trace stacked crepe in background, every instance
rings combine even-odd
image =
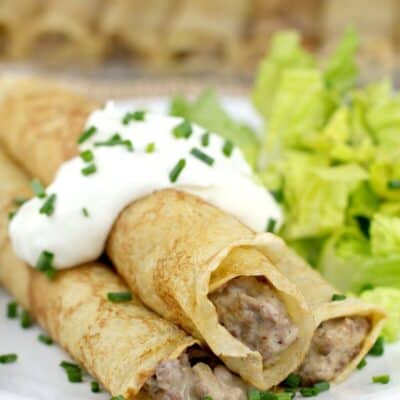
[[[339,381],[347,377],[372,346],[381,330],[385,315],[380,309],[352,299],[331,301],[335,290],[317,273],[286,247],[280,239],[270,234],[256,234],[233,217],[189,194],[172,190],[163,190],[136,201],[121,213],[110,234],[106,249],[117,270],[133,291],[144,303],[163,317],[177,324],[209,346],[229,367],[255,386],[263,389],[277,384],[296,368],[306,381],[326,380]],[[63,161],[76,154],[76,140],[82,131],[89,113],[97,106],[89,100],[52,85],[37,81],[23,81],[3,80],[0,91],[0,139],[10,155],[30,173],[48,184]],[[219,302],[221,293],[240,278],[241,285],[246,277],[254,277],[264,290],[270,290],[281,304],[287,319],[291,321],[297,332],[297,337],[272,358],[263,358],[260,352],[247,346],[245,337],[234,338]],[[330,329],[350,335],[361,329],[362,335],[330,374],[319,376],[312,369],[327,361],[319,350],[321,336]],[[345,337],[330,343],[337,357],[348,344]],[[314,333],[314,338],[310,348],[310,340]]]
[[[0,57],[8,59],[31,60],[64,66],[67,61],[79,64],[102,62],[111,59],[133,60],[149,67],[175,72],[177,68],[190,71],[215,71],[215,66],[224,67],[224,71],[251,72],[265,53],[270,38],[277,30],[294,29],[300,33],[306,46],[317,51],[331,47],[332,43],[336,42],[348,25],[354,26],[360,33],[362,48],[362,59],[369,70],[368,63],[381,64],[388,71],[394,68],[396,60],[398,30],[399,3],[393,0],[385,0],[378,3],[353,0],[350,5],[346,0],[298,0],[294,2],[280,0],[235,0],[220,2],[209,0],[69,0],[2,0],[0,4]]]

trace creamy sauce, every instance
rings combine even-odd
[[[275,220],[278,227],[282,221],[281,210],[269,192],[257,183],[240,150],[235,147],[229,157],[222,151],[225,140],[216,134],[210,133],[208,147],[201,144],[205,129],[190,123],[192,132],[189,138],[176,138],[172,130],[184,120],[180,118],[145,113],[143,121],[130,121],[128,125],[122,122],[126,113],[109,102],[105,108],[94,112],[88,119],[86,128],[96,127],[97,131],[87,140],[80,145],[80,151],[91,150],[94,157],[89,163],[78,156],[64,163],[60,168],[53,183],[46,189],[47,199],[33,198],[22,206],[11,222],[9,228],[10,237],[16,254],[30,265],[35,265],[41,253],[47,251],[54,254],[53,264],[55,268],[68,268],[98,258],[103,251],[106,239],[119,213],[132,202],[157,190],[172,188],[190,193],[237,217],[240,221],[257,231],[264,231],[269,220]],[[95,143],[109,141],[117,132],[123,140],[130,140],[135,150],[131,151],[127,145],[97,147]],[[39,213],[40,209],[51,194],[56,194],[53,213],[49,216]],[[170,174],[180,159],[186,159],[186,164],[175,182],[171,182]],[[211,166],[191,154],[193,148],[200,150],[214,160]],[[86,176],[81,171],[92,164],[96,165],[96,172]],[[152,153],[147,152],[149,144],[155,148]]]

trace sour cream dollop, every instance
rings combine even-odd
[[[186,122],[181,118],[145,113],[131,114],[132,118],[126,118],[126,112],[110,102],[103,109],[95,110],[88,119],[85,129],[92,133],[78,146],[82,156],[78,156],[62,164],[53,182],[46,190],[46,198],[35,197],[22,206],[9,225],[9,232],[14,250],[19,257],[34,267],[43,251],[53,254],[53,266],[59,269],[71,267],[97,259],[103,251],[106,239],[117,217],[124,208],[134,201],[155,191],[170,188],[190,193],[237,217],[240,221],[257,231],[264,231],[269,221],[274,221],[278,227],[282,221],[281,210],[270,193],[255,180],[251,169],[238,148],[234,147],[231,152],[228,143],[217,134],[206,132],[205,128]],[[41,213],[46,202],[51,212]]]

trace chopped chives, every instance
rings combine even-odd
[[[13,353],[8,353],[10,354],[6,354],[0,355],[0,364],[8,364],[16,362],[18,358],[17,354]]]
[[[400,179],[392,179],[394,180],[389,180],[387,183],[387,188],[391,190],[395,190],[400,189]]]
[[[191,124],[186,120],[185,120],[181,122],[181,123],[174,127],[173,131],[173,135],[177,138],[183,138],[188,139],[191,135],[193,130]]]
[[[18,315],[18,306],[17,302],[13,301],[12,301],[7,304],[7,318],[13,319],[17,317]]]
[[[277,222],[275,219],[271,218],[269,218],[267,223],[265,231],[268,232],[272,232],[270,233],[274,232]]]
[[[91,126],[81,134],[77,141],[78,144],[81,144],[86,141],[91,137],[97,132],[97,128],[93,126]]]
[[[61,367],[66,370],[81,370],[81,367],[78,365],[74,363],[66,361],[62,361],[59,365]]]
[[[330,388],[330,384],[328,382],[324,381],[321,381],[316,383],[312,386],[315,388],[320,392],[328,391]]]
[[[51,216],[54,212],[54,206],[56,199],[56,194],[51,194],[46,200],[43,205],[39,210],[40,214],[44,214],[48,216]]]
[[[126,400],[124,396],[120,395],[116,396],[114,396],[109,400]]]
[[[201,400],[212,400],[214,399],[210,396],[204,396],[204,398],[203,396]]]
[[[14,205],[18,207],[22,206],[28,199],[27,198],[17,197],[15,198],[14,199]]]
[[[173,169],[171,171],[169,175],[170,181],[174,184],[177,180],[180,174],[184,168],[186,164],[186,160],[184,159],[180,159]]]
[[[29,313],[25,310],[23,310],[20,317],[20,326],[24,329],[26,329],[32,326],[33,322],[31,317]]]
[[[274,198],[277,202],[282,203],[284,199],[284,194],[282,189],[278,189],[276,190],[272,190],[271,193]]]
[[[207,147],[209,144],[210,139],[210,135],[209,132],[205,132],[201,137],[201,142],[202,146]]]
[[[250,389],[247,394],[248,400],[260,400],[260,391],[256,389]]]
[[[155,143],[153,142],[149,143],[148,143],[145,149],[145,152],[148,153],[153,153],[155,150]]]
[[[16,213],[16,211],[10,211],[8,214],[8,220],[10,221],[15,217]]]
[[[319,390],[317,388],[313,387],[305,387],[300,389],[300,392],[303,397],[313,397],[318,395],[319,394]]]
[[[227,139],[224,143],[222,150],[224,155],[227,157],[230,157],[232,153],[234,147],[232,142],[228,140]]]
[[[38,340],[44,344],[49,346],[53,344],[53,339],[51,337],[44,334],[39,334],[38,336]]]
[[[274,400],[290,400],[294,399],[295,395],[295,393],[293,392],[281,392],[277,393],[274,393]],[[264,400],[263,398],[260,400]]]
[[[346,299],[346,295],[340,294],[336,294],[336,293],[332,295],[331,300],[332,301],[341,301]]]
[[[380,336],[376,341],[370,350],[368,354],[374,356],[382,356],[384,353],[384,340],[382,336]]]
[[[38,179],[34,179],[33,181],[32,179],[31,186],[33,191],[38,198],[44,198],[46,195],[45,189],[44,188]]]
[[[67,374],[68,381],[72,383],[79,383],[83,381],[82,376],[82,371],[80,370],[66,370]]]
[[[388,375],[382,375],[378,376],[374,376],[372,379],[373,383],[388,384],[390,381],[390,376]]]
[[[372,290],[374,289],[374,285],[370,283],[367,283],[365,284],[361,287],[360,292],[364,292],[367,291]]]
[[[357,369],[361,370],[361,369],[365,368],[365,367],[367,364],[367,362],[365,358],[363,358],[359,363],[357,366]]]
[[[192,148],[190,152],[191,156],[192,155],[201,161],[210,166],[212,166],[214,163],[214,159],[203,152],[200,149],[196,148]]]
[[[299,387],[301,382],[301,378],[300,376],[293,373],[290,373],[287,378],[283,381],[282,385],[285,387],[290,388],[297,388]]]
[[[132,300],[132,293],[130,292],[108,292],[107,295],[108,300],[112,302],[127,302]]]
[[[87,209],[88,208],[82,208],[82,214],[86,217],[88,218],[89,217],[89,213]]]
[[[93,161],[94,157],[93,152],[90,150],[85,150],[80,153],[80,157],[83,161],[88,162],[89,162]]]
[[[131,140],[125,140],[117,133],[116,132],[109,140],[101,142],[96,142],[95,141],[94,146],[98,147],[105,146],[117,146],[119,145],[124,146],[128,149],[127,150],[132,152],[134,149]]]
[[[53,279],[55,277],[56,271],[53,265],[54,255],[54,254],[48,251],[44,250],[39,256],[39,257],[36,264],[36,268],[41,272],[45,274],[49,279]]]
[[[91,384],[91,392],[95,393],[99,393],[101,391],[99,383],[96,381],[92,381]]]
[[[88,176],[95,173],[97,170],[97,168],[95,164],[89,164],[88,166],[83,168],[81,171],[81,172],[84,176]]]
[[[144,121],[145,117],[145,111],[141,110],[137,110],[139,111],[125,113],[127,114],[123,117],[122,123],[125,125],[127,125],[132,121]]]

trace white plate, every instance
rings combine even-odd
[[[13,364],[0,365],[0,400],[105,400],[111,398],[107,393],[93,394],[90,390],[90,376],[86,377],[84,383],[69,383],[64,372],[58,365],[62,360],[68,360],[66,353],[57,346],[47,346],[41,343],[36,339],[41,330],[36,326],[26,330],[21,329],[17,320],[10,320],[5,317],[6,304],[10,300],[9,296],[0,290],[0,354],[11,353],[18,353],[18,361]],[[385,356],[379,358],[369,357],[367,366],[361,371],[356,371],[345,383],[335,386],[328,392],[317,396],[321,400],[400,400],[400,343],[386,346]],[[237,118],[250,124],[255,127],[260,127],[260,121],[248,101],[242,98],[223,98],[224,105],[229,112]],[[121,103],[122,107],[143,108],[159,112],[166,112],[169,106],[166,98],[154,98]],[[374,384],[370,381],[374,375],[390,374],[391,382],[387,385]]]

